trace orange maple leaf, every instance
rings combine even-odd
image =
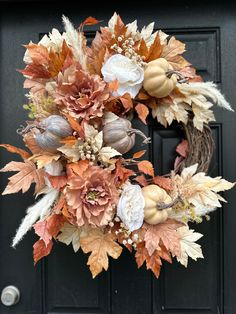
[[[147,174],[153,177],[154,175],[154,170],[153,166],[151,162],[147,160],[143,160],[143,161],[138,162],[137,166],[138,166],[139,171],[144,172],[142,173]]]
[[[140,150],[142,151],[135,152],[133,155],[133,159],[137,159],[140,158],[145,154],[146,150]]]
[[[81,29],[86,25],[95,25],[101,22],[102,22],[102,20],[98,20],[95,18],[91,16],[88,17],[80,24],[79,29]]]
[[[144,124],[147,124],[146,119],[149,113],[149,110],[147,106],[143,104],[139,103],[135,106],[136,113],[137,111],[138,116],[140,119]]]
[[[30,154],[26,151],[22,149],[16,147],[9,144],[1,144],[0,147],[2,147],[6,149],[8,151],[12,153],[15,153],[21,156],[22,159],[24,160],[30,157]]]
[[[166,190],[173,190],[173,184],[171,179],[169,178],[168,178],[161,176],[156,176],[153,178],[153,182],[157,185]]]
[[[145,242],[145,246],[147,249],[149,255],[153,255],[154,251],[160,249],[160,245],[162,242],[166,249],[170,251],[171,252],[173,256],[179,256],[180,252],[180,240],[179,235],[177,232],[177,228],[181,227],[183,224],[172,219],[169,219],[165,221],[165,222],[154,225],[145,224],[144,227],[146,231],[144,238]]]
[[[24,193],[29,190],[30,187],[33,182],[36,184],[35,187],[35,193],[37,193],[45,186],[45,182],[44,175],[45,173],[43,169],[37,169],[34,163],[28,160],[25,160],[25,162],[17,162],[13,161],[9,163],[3,168],[0,171],[3,172],[14,171],[18,171],[18,173],[14,175],[9,178],[9,182],[7,186],[3,192],[2,195],[8,194],[15,193],[19,192],[21,189],[23,193]]]
[[[162,264],[162,262],[161,258],[169,262],[169,263],[173,263],[170,255],[166,248],[162,246],[160,246],[159,250],[155,250],[150,256],[145,246],[145,242],[141,242],[137,244],[137,248],[135,256],[137,265],[139,269],[146,261],[146,268],[152,270],[152,271],[157,278],[159,277]]]
[[[36,264],[39,260],[45,256],[49,255],[52,249],[53,244],[52,239],[47,246],[46,246],[45,242],[41,239],[40,238],[33,246],[33,252],[34,264]]]
[[[81,243],[81,247],[84,253],[91,253],[88,259],[87,266],[88,264],[93,277],[94,279],[103,269],[107,270],[109,264],[108,259],[108,255],[115,259],[119,257],[122,251],[122,247],[116,242],[116,236],[111,233],[104,233],[101,229],[95,228],[97,229],[90,229],[86,236],[81,238],[80,243]]]

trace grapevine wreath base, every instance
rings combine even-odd
[[[201,247],[196,241],[203,236],[188,227],[189,222],[200,222],[225,201],[219,192],[233,188],[234,184],[219,177],[212,178],[206,174],[212,155],[214,144],[208,123],[214,120],[213,103],[228,110],[233,110],[213,82],[203,82],[192,66],[183,56],[185,44],[161,31],[154,31],[154,22],[138,31],[137,21],[125,25],[120,16],[115,13],[106,27],[101,27],[91,45],[87,46],[83,30],[86,26],[100,23],[94,17],[88,17],[76,30],[67,18],[63,17],[65,32],[61,34],[56,28],[36,44],[31,42],[27,45],[24,60],[26,67],[20,71],[25,77],[24,87],[28,89],[28,104],[23,106],[29,113],[30,120],[18,130],[28,150],[17,148],[7,144],[0,145],[9,151],[20,155],[22,161],[10,161],[1,171],[15,171],[3,193],[8,194],[27,191],[34,182],[36,203],[29,208],[13,240],[14,248],[32,226],[39,239],[33,246],[34,263],[50,253],[55,242],[59,241],[72,246],[75,252],[79,250],[89,254],[88,265],[94,278],[104,269],[108,270],[108,256],[118,259],[124,247],[134,253],[138,268],[145,264],[158,278],[163,259],[170,263],[174,257],[183,265],[187,266],[189,257],[195,260],[203,257]],[[178,154],[172,172],[166,175],[154,174],[152,163],[147,160],[142,160],[145,150],[138,151],[131,156],[125,155],[135,144],[136,137],[141,136],[145,145],[151,141],[140,130],[134,129],[130,117],[135,113],[144,124],[149,114],[166,128],[174,121],[184,128],[185,138],[176,149]]]

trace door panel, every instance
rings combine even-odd
[[[34,268],[32,257],[32,247],[36,237],[29,233],[16,250],[10,248],[11,239],[24,214],[25,208],[33,202],[32,194],[4,196],[0,198],[0,247],[1,251],[0,264],[0,290],[9,284],[14,284],[20,289],[22,297],[20,303],[10,309],[0,304],[0,314],[82,313],[145,314],[153,313],[188,314],[232,314],[236,313],[236,300],[234,295],[236,287],[236,275],[235,271],[236,253],[229,245],[236,242],[235,226],[236,216],[234,209],[236,202],[236,194],[234,190],[225,195],[229,202],[221,209],[211,215],[211,221],[192,226],[198,231],[203,233],[204,237],[200,241],[206,259],[195,262],[190,261],[188,270],[177,264],[163,266],[160,279],[156,279],[143,267],[138,271],[133,255],[124,250],[118,261],[111,261],[109,271],[103,273],[93,280],[86,265],[87,257],[80,253],[74,254],[73,249],[62,244],[55,245],[52,254]],[[116,9],[127,22],[137,18],[140,27],[154,20],[157,28],[162,28],[186,43],[186,58],[196,66],[198,71],[205,79],[219,83],[223,91],[233,106],[236,98],[235,81],[236,66],[235,59],[236,43],[233,39],[236,31],[236,5],[199,2],[195,4],[178,2],[175,6],[151,4],[144,7],[131,4],[121,7],[104,2],[100,7],[90,6],[84,10],[72,3],[68,6],[57,3],[51,8],[44,3],[30,1],[26,4],[16,3],[0,3],[1,32],[0,61],[1,72],[0,85],[0,142],[22,146],[21,138],[14,132],[26,118],[26,113],[21,109],[25,99],[22,87],[23,79],[15,70],[24,66],[22,61],[24,50],[22,46],[31,40],[37,42],[39,38],[53,27],[62,30],[60,15],[64,13],[77,25],[87,16],[91,15],[106,21]],[[235,180],[236,174],[235,163],[236,149],[232,142],[236,136],[236,117],[232,114],[215,108],[217,122],[211,125],[216,145],[210,171],[211,176],[222,175],[229,180]],[[168,173],[173,166],[175,155],[175,148],[183,135],[182,130],[177,125],[166,130],[151,119],[148,128],[135,118],[134,125],[153,138],[152,143],[147,149],[146,157],[153,161],[157,174]],[[12,156],[2,150],[0,160],[1,166],[8,162]],[[89,41],[94,35],[95,27],[89,27],[87,34]],[[6,182],[7,175],[0,175],[1,191]],[[138,139],[135,150],[139,150],[141,144]]]

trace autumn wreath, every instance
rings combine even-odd
[[[232,188],[234,184],[219,177],[213,178],[206,175],[214,145],[208,123],[215,120],[211,108],[214,103],[229,110],[233,110],[213,82],[203,82],[189,62],[182,56],[186,46],[174,37],[170,37],[160,30],[154,31],[154,22],[138,31],[136,21],[125,25],[120,16],[115,13],[106,27],[102,27],[88,47],[83,30],[86,25],[98,24],[98,20],[89,16],[76,30],[68,19],[63,16],[65,32],[61,34],[56,28],[42,38],[38,44],[30,42],[26,47],[24,59],[26,66],[21,72],[25,78],[24,87],[28,89],[28,104],[23,107],[29,111],[30,121],[18,129],[29,151],[4,144],[0,145],[9,151],[21,155],[23,162],[11,161],[1,171],[15,171],[3,193],[8,194],[27,191],[34,182],[36,203],[29,208],[13,240],[14,247],[32,227],[40,238],[33,246],[34,263],[50,253],[55,241],[72,244],[75,253],[80,249],[85,253],[90,253],[88,264],[93,277],[97,276],[103,269],[108,270],[108,255],[117,260],[124,247],[134,252],[138,268],[145,264],[158,278],[162,259],[171,262],[174,257],[186,267],[190,256],[194,260],[203,257],[200,245],[195,243],[202,235],[189,229],[188,222],[200,222],[210,212],[221,206],[220,202],[225,200],[217,193]],[[138,129],[132,128],[132,117],[135,113],[144,124],[149,113],[166,128],[175,121],[184,128],[185,138],[176,149],[179,154],[170,174],[155,176],[151,161],[141,159],[145,151],[138,151],[128,158],[123,155],[134,147],[136,137],[141,136],[145,145],[151,140]]]

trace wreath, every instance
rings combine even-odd
[[[33,245],[33,256],[35,265],[42,257],[49,255],[55,242],[59,241],[72,246],[75,252],[81,249],[85,254],[90,253],[87,263],[94,279],[103,269],[108,270],[108,256],[117,259],[125,247],[134,254],[138,268],[145,264],[158,278],[163,259],[170,263],[175,256],[179,263],[187,267],[189,257],[195,260],[203,257],[201,247],[196,241],[203,236],[189,228],[188,222],[200,222],[225,201],[219,192],[233,188],[234,184],[219,177],[212,178],[206,174],[212,155],[214,144],[208,123],[214,120],[213,103],[228,110],[233,110],[213,82],[204,82],[194,68],[183,56],[185,44],[159,30],[154,31],[154,22],[138,31],[137,20],[126,25],[115,12],[107,26],[100,28],[91,44],[87,45],[84,28],[101,22],[90,16],[76,30],[67,17],[63,16],[65,30],[62,34],[55,28],[36,44],[31,42],[27,45],[24,60],[26,67],[20,71],[25,78],[24,87],[30,90],[27,95],[28,103],[24,106],[30,119],[16,131],[23,137],[27,151],[7,144],[0,145],[11,152],[19,154],[23,161],[10,161],[1,172],[16,171],[2,194],[25,193],[34,182],[36,203],[28,208],[13,240],[12,247],[16,246],[23,237],[32,227],[40,239]],[[175,121],[184,131],[185,137],[176,149],[178,154],[171,174],[155,175],[152,163],[144,159],[145,149],[125,156],[134,146],[137,135],[141,137],[145,145],[151,141],[142,131],[132,127],[132,118],[135,114],[145,124],[149,114],[166,128]]]

